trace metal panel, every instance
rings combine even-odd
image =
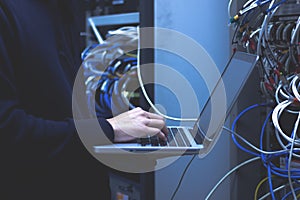
[[[96,16],[88,18],[88,19],[93,21],[93,23],[97,26],[118,25],[129,24],[136,24],[140,22],[139,17],[139,13],[137,12],[133,12],[135,13],[129,13],[115,14],[99,16]]]

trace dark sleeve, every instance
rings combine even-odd
[[[19,53],[17,47],[17,43],[14,28],[10,25],[9,20],[10,16],[2,9],[0,4],[0,81],[0,155],[8,157],[13,157],[15,159],[44,160],[57,155],[62,152],[72,153],[74,149],[80,153],[85,151],[84,147],[81,142],[78,136],[73,119],[67,119],[63,121],[57,121],[49,120],[37,117],[26,112],[23,108],[18,96],[19,92],[16,86],[16,82],[14,74],[15,67],[15,55]],[[100,125],[110,140],[113,140],[113,130],[109,123],[104,119],[99,119]]]

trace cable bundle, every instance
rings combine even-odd
[[[278,14],[281,5],[292,2],[287,0],[276,1],[276,0],[253,0],[247,2],[235,17],[231,18],[230,22],[236,25],[235,33],[233,37],[232,44],[238,46],[235,48],[241,48],[250,53],[254,53],[260,56],[260,61],[262,65],[262,74],[263,74],[261,86],[264,94],[270,97],[274,96],[274,93],[280,81],[286,78],[292,74],[300,72],[300,36],[299,38],[300,30],[299,24],[300,22],[300,17],[295,15],[283,17]]]
[[[300,97],[299,93],[300,89],[300,18],[299,14],[283,16],[284,5],[300,6],[291,0],[249,0],[244,5],[242,9],[234,17],[230,18],[230,23],[236,26],[235,32],[231,43],[238,49],[244,50],[250,53],[257,54],[260,58],[261,89],[268,101],[274,102],[273,111],[268,114],[261,131],[260,148],[257,148],[250,145],[254,151],[246,148],[239,144],[236,138],[237,137],[248,145],[247,141],[235,134],[234,129],[238,119],[248,111],[262,105],[255,105],[248,108],[241,112],[234,122],[231,131],[233,140],[240,149],[255,156],[260,157],[267,170],[271,198],[275,199],[274,191],[285,190],[283,194],[282,199],[290,198],[297,199],[297,192],[300,188],[299,182],[300,176],[300,156],[299,152],[300,148],[299,130],[298,129],[300,118]],[[277,146],[282,150],[272,151],[263,151],[263,141],[265,129],[270,119],[273,125],[273,130],[269,133],[278,142]],[[286,182],[281,189],[273,189],[272,179],[275,177],[282,177]],[[230,16],[230,4],[228,10]],[[261,198],[266,199],[268,195]]]
[[[137,78],[136,70],[137,58],[128,56],[125,55],[113,61],[104,73],[106,74],[102,76],[98,83],[98,87],[96,91],[96,101],[98,106],[100,107],[101,113],[106,113],[111,112],[115,115],[128,110],[135,108],[138,104],[139,93],[137,83],[138,83]]]
[[[102,44],[94,44],[84,50],[82,54],[84,72],[87,98],[88,98],[89,111],[98,110],[97,114],[100,114],[104,117],[110,117],[115,114],[118,114],[132,108],[136,107],[138,102],[137,103],[138,94],[137,90],[138,88],[135,83],[138,83],[136,71],[137,59],[136,51],[131,51],[137,49],[138,40],[137,27],[123,27],[119,29],[108,31],[107,38]]]

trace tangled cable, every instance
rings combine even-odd
[[[300,187],[299,183],[300,175],[299,165],[300,153],[300,136],[298,128],[300,119],[300,49],[300,18],[299,14],[285,16],[285,5],[300,6],[290,0],[248,0],[235,16],[230,18],[230,23],[235,25],[235,31],[232,39],[232,43],[235,48],[246,51],[253,54],[257,54],[260,58],[260,63],[261,91],[268,102],[273,102],[272,110],[267,116],[261,130],[260,149],[249,149],[240,144],[237,139],[238,135],[232,134],[232,139],[240,149],[255,156],[259,156],[267,170],[271,199],[276,199],[275,191],[272,179],[279,176],[288,182],[280,190],[286,189],[286,192],[282,199],[289,198],[291,195],[295,200]],[[274,144],[279,150],[267,153],[263,149],[263,141],[266,127],[271,120],[272,126],[268,133],[270,137],[274,137],[278,144]],[[231,130],[233,133],[236,124],[240,117],[253,108],[259,107],[262,105],[254,105],[246,109],[238,115],[233,124]],[[230,5],[227,13],[230,13]]]
[[[109,30],[106,39],[102,44],[94,44],[88,47],[82,52],[82,56],[85,80],[87,98],[88,100],[89,109],[92,113],[96,109],[97,113],[103,117],[110,117],[112,116],[133,108],[137,106],[138,104],[137,100],[139,96],[137,89],[139,87],[134,83],[138,83],[136,76],[137,55],[135,49],[137,49],[138,38],[137,29],[136,27],[123,27],[116,30]]]

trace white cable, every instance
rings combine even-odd
[[[266,14],[264,20],[262,24],[261,29],[259,36],[257,47],[257,55],[260,56],[261,56],[261,49],[262,39],[266,29],[268,22],[270,18],[271,14],[270,13],[272,12],[270,12]],[[269,6],[269,8],[271,8],[275,2],[277,0],[272,0]],[[273,14],[275,12],[274,10]],[[276,8],[275,9],[276,11]]]
[[[254,2],[255,1],[257,0],[248,0],[243,6],[243,8],[247,8],[245,7],[250,6],[250,4]]]
[[[197,121],[197,118],[177,118],[168,116],[161,113],[152,102],[149,97],[144,87],[141,75],[140,62],[140,54],[139,31],[139,27],[123,27],[116,30],[110,30],[106,41],[103,41],[100,34],[97,29],[91,17],[89,21],[95,33],[99,43],[103,45],[94,48],[85,58],[84,66],[94,74],[101,76],[104,72],[99,70],[95,67],[100,66],[105,69],[111,61],[124,54],[124,51],[129,47],[134,47],[134,50],[137,45],[137,74],[139,83],[142,91],[147,101],[155,112],[160,115],[167,119],[177,121]],[[98,62],[92,63],[92,62],[94,58]]]
[[[285,188],[287,186],[283,185],[278,187],[274,189],[273,188],[273,192],[276,192],[280,190]],[[266,194],[260,198],[259,199],[259,200],[263,200],[267,198],[271,195],[271,192],[270,192]]]
[[[260,157],[255,157],[253,158],[248,160],[243,162],[243,163],[240,164],[235,167],[222,177],[219,181],[210,192],[206,197],[205,200],[208,200],[211,196],[213,193],[222,182],[230,175],[235,171],[244,166],[252,162],[260,159]]]
[[[287,147],[283,142],[281,139],[277,129],[275,129],[275,135],[277,140],[279,144],[283,149],[287,149]]]
[[[300,27],[300,16],[299,16],[297,21],[296,26],[293,31],[291,39],[291,44],[295,44],[296,42],[296,37]]]
[[[255,34],[260,32],[261,30],[261,28],[259,28],[257,29],[251,33],[249,37],[252,38],[253,38],[253,37]]]
[[[288,91],[284,91],[283,87],[286,87],[286,85],[283,85],[282,81],[280,81],[277,88],[275,92],[275,99],[278,105],[279,104],[282,102],[279,97],[280,94],[285,100],[289,100],[293,99],[293,95],[289,93],[286,92]],[[291,82],[290,83],[289,86],[290,88],[285,89],[288,90],[293,91],[292,86],[293,88],[293,81],[290,81],[295,78],[296,75],[292,75],[292,76],[287,77],[287,81]],[[286,111],[293,114],[297,114],[299,113],[298,111],[294,111],[289,109],[286,109]]]
[[[258,40],[257,49],[257,55],[261,56],[261,46],[263,42],[263,45],[265,41],[263,39],[265,35],[268,35],[268,28],[267,30],[268,24],[270,20],[276,12],[279,7],[278,5],[276,8],[275,8],[271,11],[266,14],[264,20],[262,24],[261,29]],[[277,0],[272,0],[270,4],[269,5],[269,9],[271,9],[276,1]]]
[[[284,145],[283,141],[282,141],[280,136],[282,136],[288,143],[289,144],[293,144],[294,147],[295,143],[298,147],[300,143],[300,141],[298,138],[296,141],[296,138],[292,139],[291,136],[290,136],[283,132],[280,126],[279,120],[281,115],[292,102],[288,100],[286,100],[277,105],[273,111],[272,116],[272,121],[275,128],[275,133],[277,140],[282,148],[288,150],[289,150],[286,145]],[[293,153],[295,151],[292,151],[293,156],[298,157],[299,159],[300,155]],[[298,111],[298,117],[300,113]],[[296,121],[297,124],[300,122]]]
[[[149,97],[144,87],[144,84],[141,76],[140,61],[140,42],[138,41],[137,58],[137,70],[138,80],[142,91],[145,98],[153,110],[158,114],[167,119],[175,121],[197,121],[197,119],[195,118],[178,118],[165,115],[159,111],[156,107],[152,102]],[[139,31],[139,27],[138,29],[138,33],[140,36]]]
[[[231,17],[231,9],[233,0],[229,0],[228,5],[228,16],[230,20]]]
[[[274,126],[278,131],[283,138],[290,143],[292,142],[292,139],[285,133],[282,130],[279,123],[279,119],[282,113],[286,108],[287,107],[291,104],[292,104],[292,102],[288,100],[287,100],[277,105],[273,111],[272,116],[272,121],[274,125]],[[300,143],[299,140],[295,141],[295,142],[299,147]]]
[[[280,95],[282,95],[286,100],[288,100],[290,96],[283,91],[283,89],[280,88]],[[281,103],[278,100],[277,103]],[[278,98],[278,97],[277,98]],[[279,99],[278,99],[279,100]]]
[[[293,185],[291,175],[291,164],[293,153],[295,140],[297,133],[297,131],[300,119],[300,112],[297,119],[297,122],[296,120],[294,128],[293,133],[293,138],[292,140],[290,152],[288,162],[288,177],[289,185],[291,189],[292,194],[295,200],[296,199],[297,199],[295,191]]]
[[[103,44],[104,42],[104,41],[101,36],[92,18],[89,18],[88,20],[92,28],[99,43],[99,44]]]
[[[253,149],[260,153],[265,154],[271,155],[274,154],[278,154],[282,153],[289,152],[289,149],[280,150],[276,151],[265,151],[260,149],[252,144],[244,138],[235,132],[228,128],[224,126],[223,125],[223,129],[231,133],[232,134],[233,134],[243,141],[246,144]]]
[[[297,88],[296,83],[296,82],[299,78],[297,75],[293,78],[292,83],[292,90],[294,95],[297,99],[300,103],[300,95]]]

